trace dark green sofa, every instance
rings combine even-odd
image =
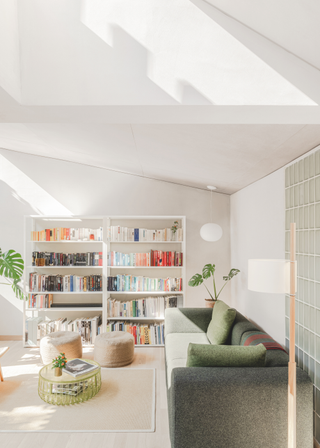
[[[283,350],[268,350],[266,354],[266,367],[260,368],[186,367],[187,351],[189,343],[210,344],[205,334],[212,315],[212,310],[205,308],[171,308],[166,310],[165,319],[165,349],[168,409],[171,444],[172,448],[287,448],[287,424],[288,356]],[[302,370],[297,367],[297,448],[313,448],[313,387],[310,377]],[[243,333],[259,329],[238,312],[230,336],[230,344],[239,345]]]

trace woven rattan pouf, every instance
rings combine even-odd
[[[129,364],[133,361],[134,353],[134,337],[130,333],[118,331],[107,333],[102,333],[96,337],[94,345],[94,360],[99,363],[103,367],[120,367]]]
[[[57,332],[54,332],[47,335],[40,340],[40,354],[43,364],[47,365],[47,364],[51,363],[54,358],[58,356],[61,352],[65,353],[67,359],[78,358],[82,358],[82,344],[80,335],[77,333],[69,331],[61,331]]]

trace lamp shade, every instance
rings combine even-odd
[[[290,294],[290,261],[283,260],[261,259],[248,259],[248,289],[254,291],[267,293]]]
[[[212,223],[207,223],[202,226],[200,230],[200,235],[202,239],[206,241],[213,242],[218,241],[222,236],[222,229],[218,224]]]

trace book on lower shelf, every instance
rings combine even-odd
[[[29,291],[32,292],[98,292],[102,291],[102,275],[90,275],[86,276],[70,275],[62,275],[58,274],[54,275],[38,274],[37,272],[29,273]]]
[[[64,317],[52,320],[44,317],[31,317],[26,320],[25,325],[25,341],[27,345],[34,346],[39,345],[41,338],[53,332],[62,331],[72,331],[80,334],[83,345],[90,345],[94,344],[95,338],[101,331],[102,317],[100,316],[85,318],[84,317],[71,319]]]
[[[132,228],[117,225],[115,226],[107,226],[107,237],[108,241],[115,242],[163,242],[174,241],[181,242],[183,239],[183,229],[179,228],[173,233],[172,228],[158,229]]]
[[[183,304],[183,297],[180,295],[169,295],[171,296],[149,297],[127,301],[122,301],[108,298],[107,303],[107,312],[108,318],[119,317],[130,318],[128,317],[164,318],[164,312],[166,308],[178,307],[178,304]]]
[[[98,369],[99,366],[94,364],[89,363],[82,359],[77,358],[67,362],[66,366],[62,369],[63,372],[68,374],[74,377],[77,377],[88,373],[94,370]]]
[[[28,308],[49,308],[52,306],[53,302],[53,295],[51,294],[29,294],[28,301]]]
[[[164,345],[164,323],[154,324],[156,323],[145,325],[146,324],[127,322],[125,321],[121,322],[117,321],[118,322],[111,322],[107,325],[106,332],[119,331],[124,331],[128,332],[133,335],[135,341],[135,345]]]
[[[108,252],[107,257],[108,266],[115,267],[119,266],[136,267],[182,267],[183,263],[183,253],[175,251],[150,250],[148,253],[126,253],[118,252],[114,251]]]
[[[172,277],[164,278],[153,278],[142,276],[136,276],[123,274],[119,274],[116,276],[108,276],[108,291],[123,292],[141,292],[164,291],[182,291],[182,277],[170,278]]]

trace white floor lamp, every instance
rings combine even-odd
[[[267,293],[290,294],[290,329],[289,338],[288,391],[288,448],[296,448],[296,373],[295,350],[295,307],[296,281],[296,275],[297,271],[296,264],[296,227],[295,223],[291,223],[290,230],[290,261],[282,260],[249,260],[248,265],[248,289],[254,291]]]

